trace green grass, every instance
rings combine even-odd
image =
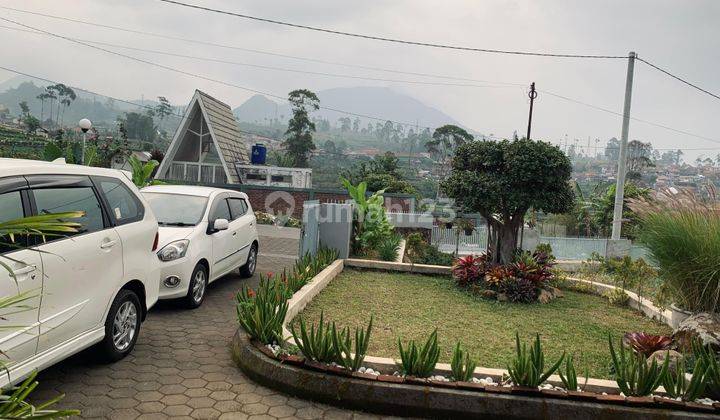
[[[599,296],[566,291],[564,297],[544,305],[502,303],[477,298],[455,287],[450,277],[416,275],[375,271],[359,271],[346,269],[321,292],[300,315],[316,323],[323,309],[326,320],[334,321],[343,326],[365,326],[372,313],[374,320],[368,355],[398,358],[396,340],[423,339],[437,326],[441,352],[440,361],[450,363],[455,342],[460,340],[482,367],[506,368],[514,353],[514,331],[520,331],[521,339],[530,340],[536,332],[540,333],[543,346],[546,351],[546,363],[553,363],[563,350],[576,354],[576,366],[580,375],[588,366],[590,377],[609,378],[610,359],[607,342],[608,331],[617,337],[628,331],[641,331],[657,334],[671,334],[670,328],[629,309],[613,306]]]

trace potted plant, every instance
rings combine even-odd
[[[465,235],[467,236],[472,235],[475,226],[474,226],[473,222],[469,219],[458,219],[457,224],[458,228],[463,230]]]

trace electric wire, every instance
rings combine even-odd
[[[426,47],[476,52],[516,55],[564,58],[614,59],[627,59],[629,56],[583,54],[569,54],[511,50],[506,50],[470,47],[435,43],[406,40],[388,37],[355,33],[299,24],[272,19],[259,17],[182,2],[173,0],[158,0],[162,2],[178,6],[236,17],[251,20],[278,25],[344,36],[379,41]]]
[[[718,95],[707,90],[674,74],[669,71],[658,66],[646,60],[639,57],[636,57],[635,59],[664,74],[680,82],[697,90],[717,99],[720,99],[720,95]]]

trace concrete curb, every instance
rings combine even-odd
[[[451,267],[355,259],[339,260],[335,261],[317,275],[297,292],[293,296],[288,302],[288,309],[283,328],[283,337],[288,344],[295,344],[292,335],[287,328],[287,324],[316,296],[339,274],[343,271],[345,266],[352,267],[393,271],[410,272],[422,274],[432,274],[451,275]],[[368,355],[365,359],[365,365],[383,373],[391,374],[398,369],[395,359],[389,358],[372,356]],[[614,381],[594,378],[589,378],[585,389],[594,392],[618,393],[619,389]],[[508,377],[507,370],[503,369],[477,367],[474,372],[475,377],[480,378],[492,377],[494,381],[498,382]],[[437,363],[435,373],[439,375],[450,376],[452,367],[446,363]],[[562,382],[559,376],[553,375],[546,381],[557,386],[562,386]],[[585,382],[580,377],[580,381]]]
[[[592,418],[629,418],[646,420],[673,419],[701,419],[718,418],[710,413],[666,409],[651,400],[643,402],[655,407],[633,406],[623,398],[601,403],[595,398],[605,398],[596,394],[588,394],[586,399],[572,399],[570,395],[546,393],[530,390],[523,393],[501,387],[485,390],[481,387],[471,390],[462,389],[453,384],[433,386],[423,383],[393,383],[371,378],[364,379],[350,376],[345,372],[338,374],[283,363],[266,355],[251,343],[243,329],[239,328],[232,340],[231,349],[233,359],[242,371],[254,381],[289,394],[338,406],[383,414],[437,418],[480,418],[485,415],[494,418],[523,419]],[[533,396],[522,395],[529,393]]]
[[[625,290],[625,292],[629,298],[629,306],[632,308],[640,311],[650,318],[659,321],[668,325],[674,329],[677,327],[677,322],[674,322],[673,315],[670,310],[663,310],[654,305],[649,299],[643,298],[631,291]],[[588,285],[598,294],[602,294],[608,291],[618,289],[616,286],[595,282],[588,280],[570,277],[566,280],[576,283]]]

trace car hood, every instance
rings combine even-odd
[[[195,230],[200,228],[199,224],[198,226],[179,227],[169,226],[160,226],[158,231],[159,235],[159,242],[158,249],[161,249],[168,244],[175,241],[188,238]]]

